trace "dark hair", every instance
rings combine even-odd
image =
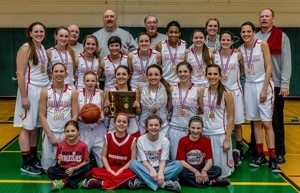
[[[159,121],[161,127],[162,125],[162,119],[161,118],[154,114],[155,115],[152,115],[148,116],[146,120],[145,121],[145,125],[147,129],[148,123],[150,120],[155,119]]]
[[[118,43],[120,46],[121,48],[122,46],[122,42],[120,38],[121,37],[116,36],[112,36],[108,39],[107,44],[108,48],[110,44],[114,43]]]
[[[216,18],[210,18],[206,21],[205,26],[206,31],[207,29],[207,27],[210,21],[216,21],[218,25],[218,32],[217,33],[221,32],[220,31],[220,23],[218,19]]]
[[[189,70],[192,75],[193,69],[193,68],[190,63],[186,61],[181,61],[183,62],[178,63],[176,67],[176,73],[178,73],[178,70],[180,66],[186,66]]]
[[[234,37],[232,33],[233,32],[227,31],[222,31],[220,35],[219,39],[221,42],[222,36],[223,34],[227,34],[230,35],[232,42],[233,43],[234,39]],[[231,48],[232,49],[233,48],[233,44],[232,43]],[[222,49],[222,48],[221,47],[221,49]]]
[[[63,66],[65,71],[67,71],[67,70],[66,66],[62,63],[60,62],[56,62],[58,63],[53,64],[51,68],[51,72],[53,72],[54,67],[58,65],[62,65]]]
[[[140,37],[143,35],[145,35],[149,37],[150,42],[151,42],[151,38],[149,34],[145,32],[141,32],[138,36],[137,38],[137,42],[139,42]]]
[[[39,60],[38,56],[36,52],[36,48],[33,41],[32,36],[31,38],[30,34],[32,31],[34,26],[39,25],[43,27],[45,32],[46,28],[45,27],[42,23],[38,22],[36,22],[32,23],[26,30],[26,33],[28,36],[29,37],[28,42],[30,51],[29,55],[29,59],[33,61],[33,65],[38,65],[39,61]]]
[[[179,31],[181,31],[181,27],[179,23],[180,22],[174,21],[172,21],[168,23],[167,28],[167,32],[171,26],[175,26],[179,28]]]
[[[72,59],[72,63],[74,64],[75,60],[75,52],[72,47],[71,47],[69,43],[67,43],[65,48],[66,50],[67,51],[68,51]],[[56,40],[56,35],[57,37],[59,31],[62,30],[66,30],[70,35],[70,31],[68,30],[69,29],[63,26],[61,26],[57,28],[54,33],[54,40],[55,38]],[[57,41],[55,40],[55,44],[57,44]]]
[[[125,69],[127,71],[129,78],[127,81],[127,85],[128,91],[132,91],[131,85],[130,81],[131,83],[131,73],[129,67],[124,65],[119,65],[115,70],[115,75],[116,77],[117,70],[121,68]]]
[[[84,81],[87,75],[92,75],[96,77],[96,83],[97,81],[97,77],[98,77],[96,73],[92,71],[88,71],[84,73],[84,75],[83,79]],[[96,84],[95,88],[98,88],[98,85]]]
[[[202,55],[202,59],[206,65],[209,65],[211,63],[211,59],[210,55],[209,50],[206,44],[203,44]],[[201,29],[195,29],[191,37],[193,39],[195,33],[198,32],[203,34],[204,35],[204,39],[205,38],[207,34],[205,30]]]
[[[162,66],[160,66],[156,64],[151,64],[151,65],[147,67],[146,71],[146,75],[148,75],[148,72],[150,68],[154,68],[158,69],[161,75],[161,79],[160,81],[165,87],[167,94],[168,98],[169,97],[171,96],[171,92],[170,87],[171,87],[170,83],[169,83],[164,79],[163,75],[163,71],[161,67]]]
[[[129,123],[130,119],[128,114],[123,112],[119,112],[121,113],[116,113],[115,116],[114,123],[116,123],[117,117],[120,115],[122,115],[126,116],[128,124],[129,126]]]
[[[243,26],[249,25],[252,29],[254,33],[255,31],[255,26],[252,22],[248,21],[246,22],[245,22],[241,25],[241,29]]]
[[[220,79],[219,79],[218,83],[217,92],[218,96],[217,97],[217,106],[220,106],[223,95],[223,92],[227,90],[226,89],[224,85],[222,83]],[[207,76],[208,69],[211,68],[217,68],[220,76],[221,76],[221,68],[220,66],[215,64],[210,64],[212,65],[208,65],[206,68],[206,74]]]
[[[190,118],[188,123],[188,127],[192,126],[191,125],[191,123],[195,122],[199,122],[203,128],[203,119],[199,116],[194,116]]]
[[[93,35],[89,35],[85,36],[85,37],[82,44],[83,44],[84,47],[85,45],[85,44],[88,38],[92,38],[96,43],[96,51],[92,54],[97,58],[101,57],[100,56],[100,54],[98,50],[99,44],[97,37],[96,37]]]
[[[73,120],[71,120],[67,122],[66,123],[64,127],[64,131],[69,125],[74,126],[78,131],[79,129],[78,122]]]

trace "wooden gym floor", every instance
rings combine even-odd
[[[230,177],[232,184],[227,188],[216,188],[218,187],[204,189],[200,191],[212,193],[219,192],[237,193],[241,192],[246,193],[257,193],[266,192],[283,193],[300,192],[300,138],[300,124],[298,118],[300,118],[300,101],[286,100],[285,113],[286,143],[287,152],[286,157],[287,163],[280,165],[282,169],[283,174],[274,174],[269,171],[267,166],[263,166],[258,169],[249,168],[250,159],[243,160],[242,164],[237,167],[235,173]],[[38,193],[47,192],[51,192],[50,181],[46,175],[34,176],[23,174],[22,175],[19,169],[22,162],[17,140],[20,129],[18,128],[13,128],[11,120],[14,112],[14,100],[10,99],[6,100],[0,99],[0,158],[1,162],[0,167],[0,193],[13,192],[34,192]],[[243,136],[246,141],[249,141],[250,137],[250,127],[247,123],[243,125]],[[60,190],[60,192],[99,192],[99,190],[74,190],[67,188]],[[186,187],[182,187],[182,193],[195,193],[200,190],[196,188]],[[121,190],[110,191],[108,192],[125,193],[133,192],[132,190],[121,189]],[[135,192],[144,192],[142,193],[154,192],[150,190],[144,189],[142,190],[135,190]],[[159,190],[159,192],[167,192],[169,191]],[[109,191],[101,191],[105,192]]]

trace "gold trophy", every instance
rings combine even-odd
[[[115,116],[116,109],[114,101],[114,96],[111,92],[111,97],[110,110],[111,116]]]

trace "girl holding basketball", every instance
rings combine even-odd
[[[131,135],[127,134],[127,130],[129,125],[129,119],[128,115],[123,113],[116,114],[114,121],[114,128],[115,132],[106,134],[102,154],[101,154],[104,167],[99,168],[95,168],[91,171],[91,175],[87,178],[81,183],[83,187],[90,188],[115,189],[126,183],[128,181],[136,177],[135,173],[129,168],[130,164],[130,161],[136,158],[136,138]]]
[[[41,163],[44,170],[47,171],[48,168],[55,165],[55,158],[56,148],[59,142],[65,138],[65,134],[63,128],[67,121],[71,120],[77,120],[78,116],[78,93],[72,89],[69,85],[65,84],[64,80],[67,75],[65,64],[57,63],[52,66],[52,74],[53,84],[46,89],[43,89],[40,96],[39,105],[39,117],[44,131],[42,139],[42,156]]]
[[[146,84],[147,80],[146,69],[147,71],[148,66],[152,64],[156,64],[161,65],[161,53],[154,50],[150,49],[151,41],[150,35],[144,32],[141,32],[137,38],[138,44],[139,49],[132,52],[128,54],[128,61],[129,67],[132,73],[131,81],[131,85],[133,88],[137,88],[138,86],[142,86]]]
[[[172,85],[177,84],[179,81],[176,71],[177,64],[185,60],[186,58],[185,52],[186,50],[186,43],[184,40],[180,39],[181,33],[181,28],[180,24],[176,21],[171,21],[167,26],[167,33],[168,39],[164,41],[157,44],[156,50],[162,53],[162,63],[163,75],[164,79]]]
[[[108,113],[110,108],[111,102],[109,98],[109,92],[112,91],[135,91],[136,95],[136,99],[133,104],[133,107],[137,108],[136,109],[136,115],[140,115],[141,111],[139,99],[139,94],[138,90],[132,89],[130,85],[130,71],[128,67],[122,65],[117,67],[115,73],[116,85],[105,93],[105,112]],[[129,127],[127,131],[127,133],[136,137],[140,137],[140,132],[138,126],[138,118],[137,116],[129,119]],[[108,128],[109,132],[113,132],[115,131],[114,124],[114,119],[112,116],[110,119],[109,130]]]
[[[78,65],[78,57],[76,56],[74,51],[68,42],[70,33],[68,29],[65,27],[61,26],[55,30],[54,35],[55,40],[56,44],[55,46],[47,50],[47,55],[49,59],[50,64],[50,68],[51,70],[51,66],[57,63],[61,63],[62,64],[66,67],[66,71],[65,84],[68,84],[71,88],[75,88],[75,84],[74,83],[75,79],[74,74],[76,69]]]
[[[79,123],[80,132],[79,139],[80,139],[87,144],[89,153],[93,153],[95,157],[98,167],[102,166],[101,157],[100,157],[104,141],[104,137],[106,133],[106,128],[103,122],[104,121],[103,100],[104,95],[103,91],[97,88],[97,74],[91,71],[85,73],[83,79],[85,87],[78,90],[79,94],[78,98],[79,108],[79,118],[78,125]],[[85,123],[82,117],[82,111],[83,107],[88,104],[95,104],[100,110],[100,115],[98,120],[94,123]],[[90,109],[84,109],[88,111]],[[89,113],[87,111],[87,117]]]
[[[84,80],[84,75],[85,73],[90,71],[96,73],[99,78],[99,76],[101,71],[99,65],[100,61],[99,57],[99,53],[97,51],[99,45],[98,41],[96,37],[92,35],[88,35],[84,38],[83,43],[84,49],[83,53],[80,53],[79,58],[79,62],[76,75],[77,75],[76,85],[77,89],[80,89],[85,87]]]
[[[22,127],[19,137],[19,144],[23,160],[23,164],[20,170],[23,172],[31,174],[41,174],[41,164],[37,154],[37,144],[39,133],[38,127],[42,127],[38,117],[38,100],[42,89],[46,87],[49,83],[48,75],[46,70],[48,61],[45,49],[42,43],[45,36],[45,26],[39,22],[34,22],[28,27],[26,31],[29,38],[27,43],[23,44],[18,51],[16,61],[16,71],[18,82],[18,92],[16,102],[14,118],[14,127]]]
[[[143,86],[139,88],[140,92],[141,106],[142,111],[139,120],[139,126],[141,134],[147,133],[146,132],[145,120],[151,115],[155,115],[159,116],[162,120],[163,124],[162,123],[162,128],[160,132],[163,136],[166,136],[169,130],[168,112],[167,107],[170,100],[170,84],[166,82],[162,76],[163,72],[161,66],[154,64],[147,67],[146,73],[148,82]]]
[[[79,128],[77,122],[73,120],[69,120],[66,124],[64,128],[65,136],[66,134],[66,139],[59,143],[56,154],[56,158],[57,162],[56,166],[51,166],[47,171],[48,176],[53,179],[52,184],[52,190],[59,190],[67,185],[73,188],[77,187],[77,184],[83,179],[87,172],[91,169],[91,165],[87,163],[89,163],[89,156],[86,144],[78,139],[79,132]]]
[[[105,91],[115,87],[116,82],[116,78],[115,73],[117,67],[121,65],[128,66],[127,60],[127,56],[122,54],[121,50],[122,46],[122,42],[120,38],[117,36],[111,36],[108,40],[107,44],[109,49],[110,54],[103,58],[100,63],[101,72],[101,76],[103,74],[105,77],[105,84],[104,89]]]

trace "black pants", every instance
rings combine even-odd
[[[286,154],[285,145],[285,140],[284,121],[284,116],[283,112],[284,108],[284,99],[282,95],[279,95],[280,91],[280,87],[275,87],[274,92],[275,90],[275,98],[274,103],[273,118],[272,123],[275,136],[275,150],[277,154],[285,155]]]
[[[205,183],[206,184],[198,183],[197,183],[195,178],[195,174],[189,170],[185,168],[183,168],[183,170],[180,174],[179,176],[180,180],[181,183],[187,185],[192,185],[198,187],[204,187],[208,186],[209,182]],[[220,167],[216,166],[212,166],[207,172],[207,173],[209,180],[215,179],[219,177],[221,175],[222,171]],[[197,168],[200,173],[202,168],[200,169]]]
[[[77,184],[82,180],[83,180],[86,174],[92,167],[90,164],[86,164],[78,169],[79,170],[74,171],[72,175],[70,176],[68,176],[65,172],[66,169],[57,167],[58,166],[53,166],[49,168],[48,167],[47,173],[49,177],[50,178],[54,180],[66,179],[68,181],[68,185],[72,187],[72,188],[76,188]]]

